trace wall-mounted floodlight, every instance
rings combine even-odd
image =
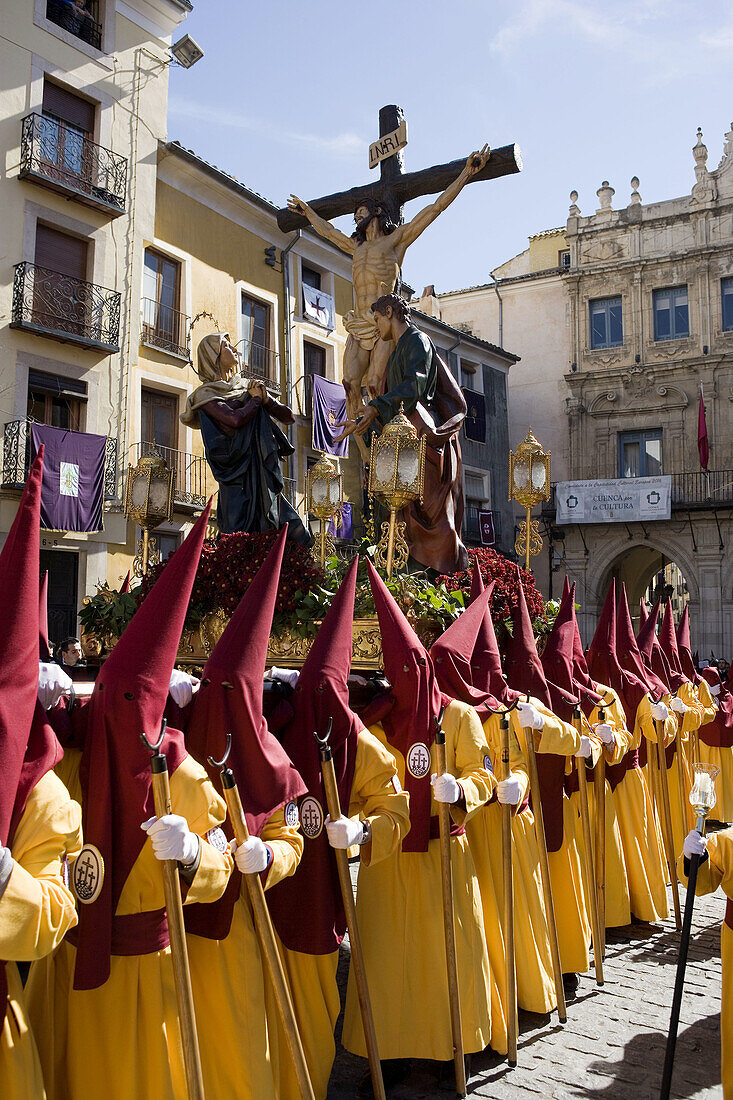
[[[205,55],[202,49],[190,35],[186,34],[170,47],[170,51],[176,61],[183,67],[187,69],[191,67]]]

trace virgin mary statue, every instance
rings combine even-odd
[[[288,539],[309,546],[313,539],[295,510],[283,496],[284,481],[280,461],[295,451],[279,424],[294,423],[293,410],[275,400],[261,381],[243,376],[239,354],[226,333],[215,333],[202,338],[197,350],[197,371],[201,383],[188,398],[181,422],[201,431],[207,461],[219,485],[217,519],[220,532],[264,532],[288,525]]]

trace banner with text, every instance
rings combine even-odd
[[[556,488],[556,523],[593,523],[649,521],[669,519],[671,514],[671,474],[652,477],[560,482]]]

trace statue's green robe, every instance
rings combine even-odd
[[[387,363],[384,393],[369,402],[377,410],[379,431],[404,407],[404,413],[426,441],[426,454],[423,502],[413,501],[399,516],[406,524],[406,537],[411,557],[425,567],[445,574],[467,567],[468,557],[460,536],[464,507],[461,470],[461,454],[458,435],[467,410],[463,394],[428,337],[410,324],[399,340]]]

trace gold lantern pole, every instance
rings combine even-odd
[[[550,499],[550,452],[545,452],[530,428],[525,439],[519,444],[515,452],[509,452],[509,500],[515,500],[526,509],[526,519],[520,522],[519,533],[515,543],[515,549],[518,554],[524,553],[526,570],[531,571],[531,556],[541,553],[543,543],[538,522],[531,519],[531,508],[542,501]]]
[[[142,536],[133,563],[133,575],[140,577],[148,571],[150,552],[150,531],[171,518],[175,473],[168,466],[160,452],[154,447],[140,458],[135,466],[128,464],[124,511],[126,516],[142,528]]]
[[[406,522],[397,520],[397,513],[413,500],[418,499],[422,502],[424,483],[425,437],[418,438],[417,431],[404,414],[404,408],[401,403],[399,412],[386,426],[380,434],[371,438],[368,492],[371,499],[376,495],[389,509],[389,520],[382,523],[381,536],[375,552],[375,560],[379,566],[385,568],[389,579],[396,565],[399,572],[407,567],[409,550],[405,537]]]
[[[308,471],[306,481],[307,510],[318,519],[320,524],[319,538],[313,549],[313,556],[320,564],[321,569],[325,569],[325,559],[335,553],[334,543],[327,531],[327,523],[341,511],[343,504],[343,479],[338,464],[324,452],[318,460]]]

